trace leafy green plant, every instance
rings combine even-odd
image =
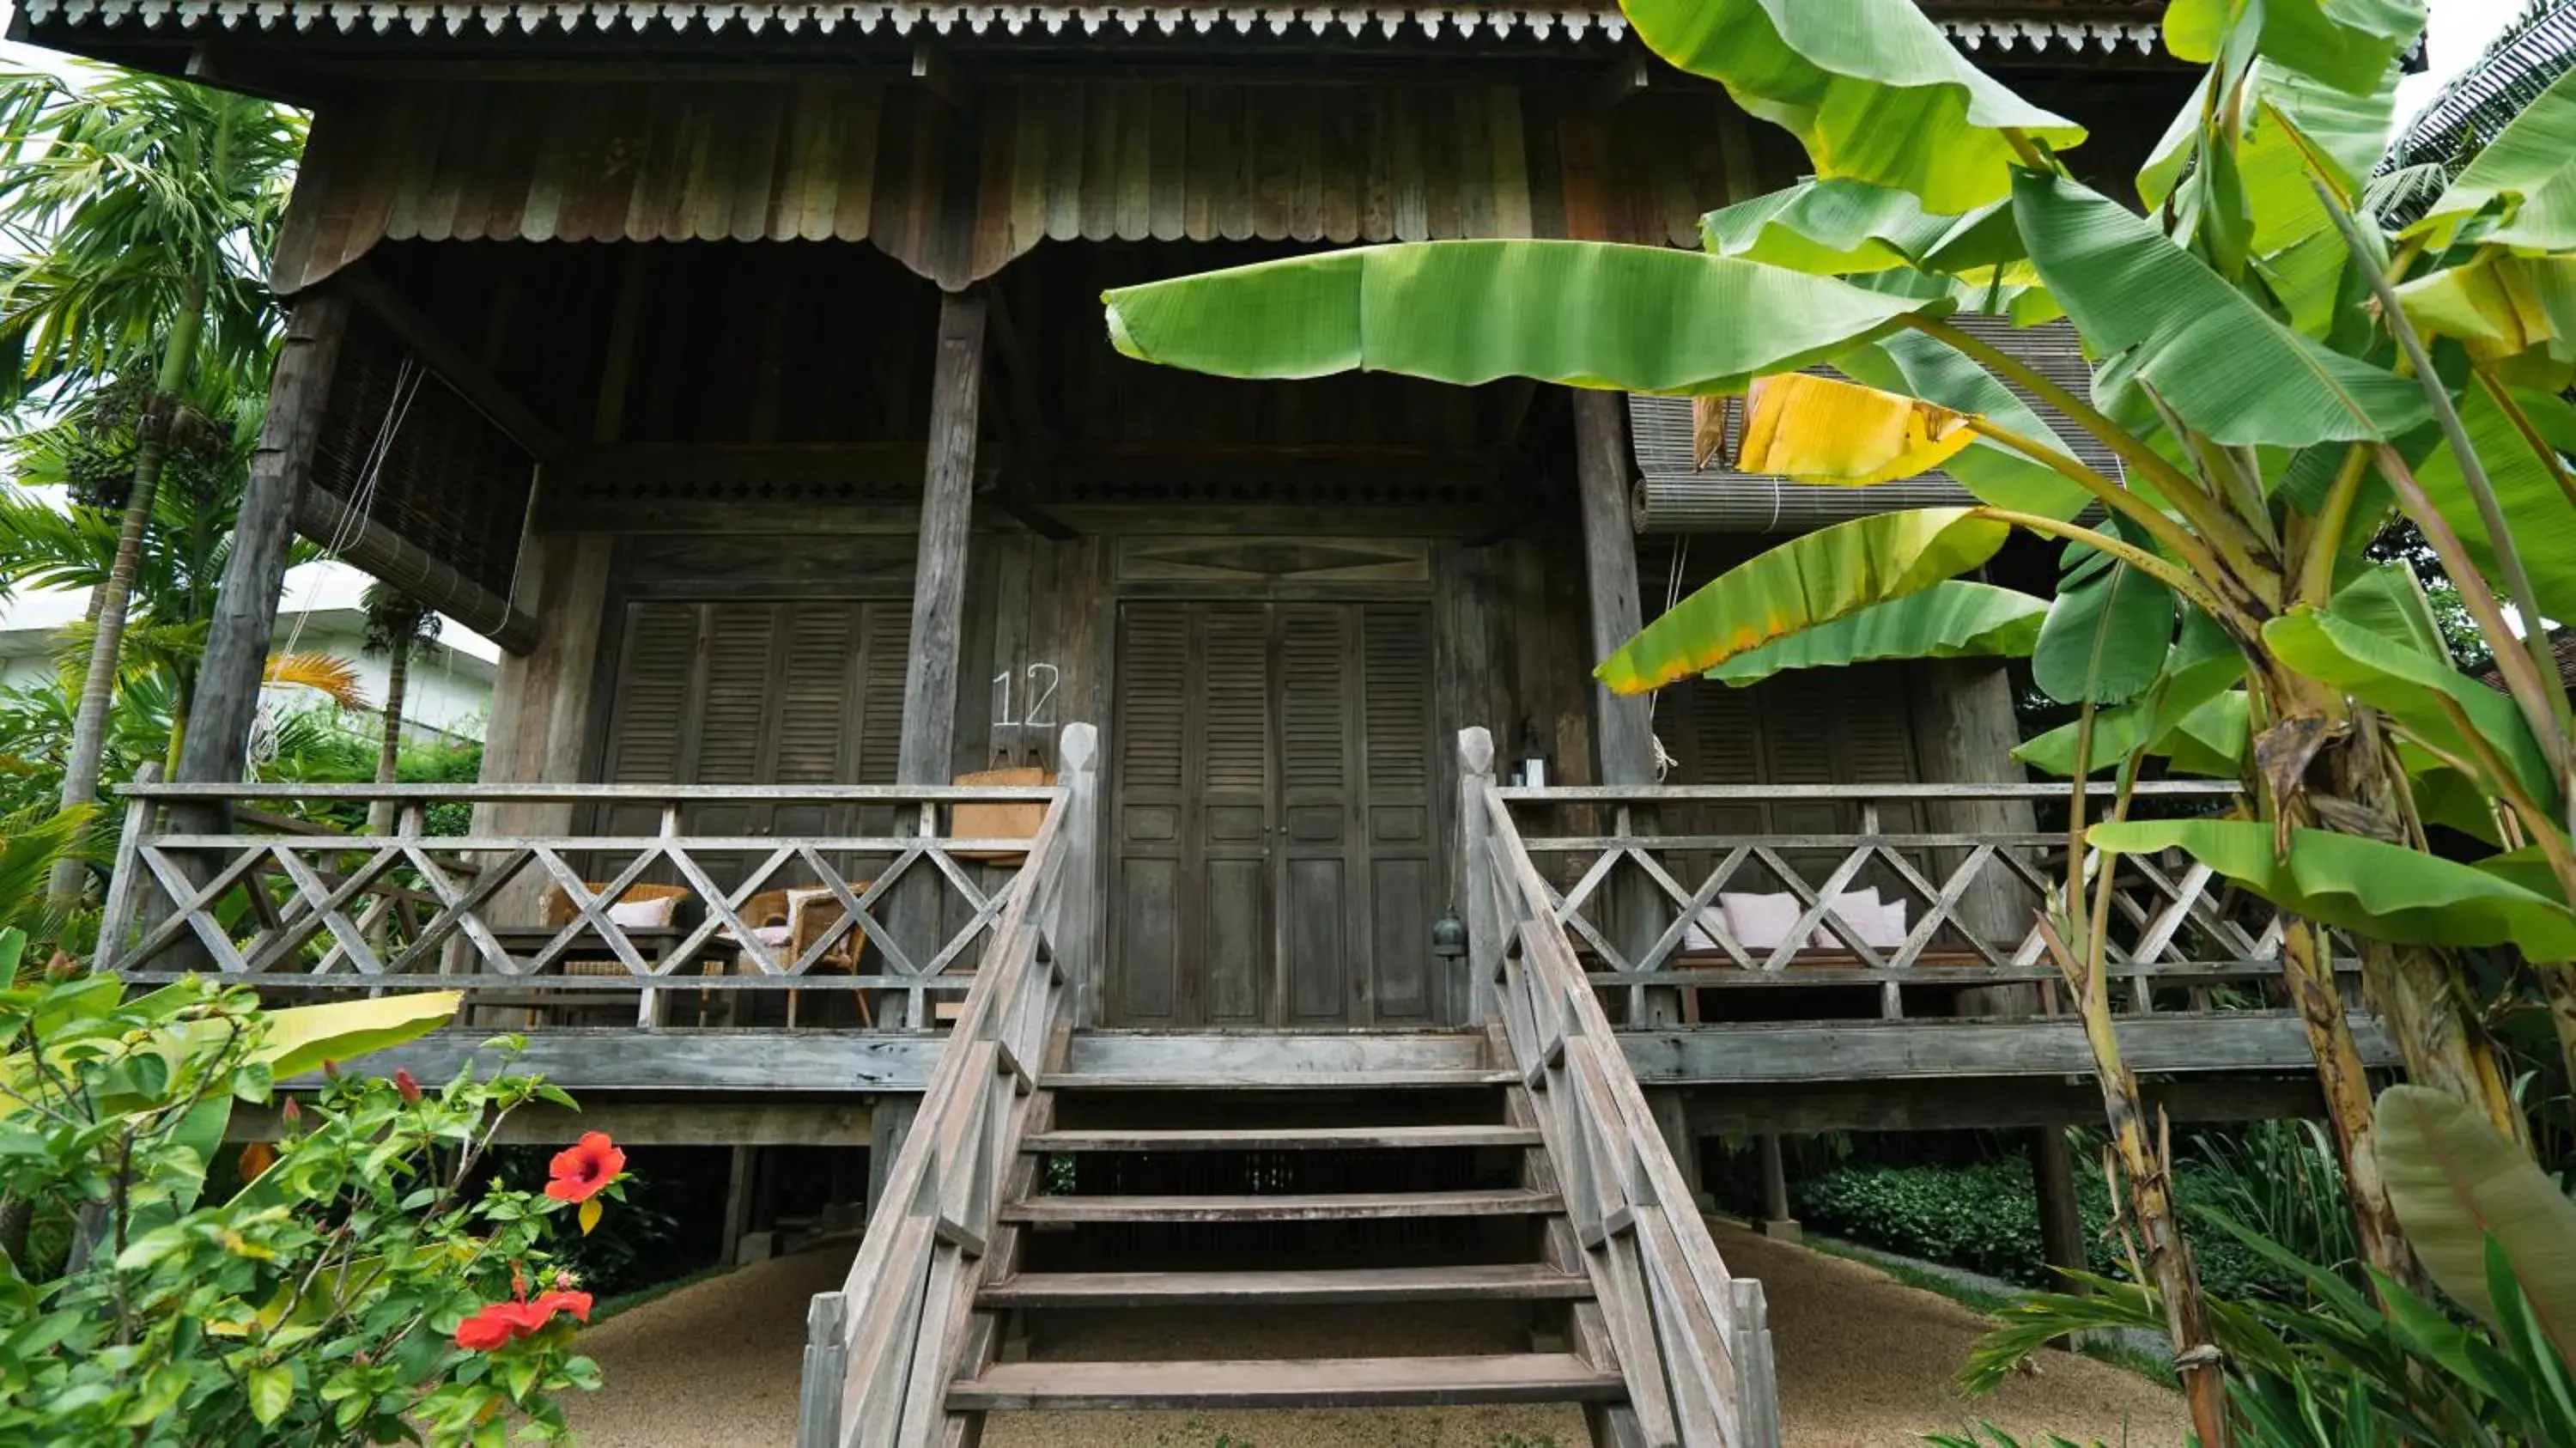
[[[573,1322],[588,1318],[591,1298],[549,1258],[548,1243],[570,1211],[592,1225],[623,1161],[603,1137],[563,1153],[544,1192],[475,1186],[500,1123],[528,1100],[570,1101],[535,1078],[456,1079],[427,1090],[404,1073],[376,1080],[334,1064],[420,1033],[453,1015],[453,995],[408,996],[268,1012],[248,992],[188,981],[126,1001],[116,980],[51,976],[0,995],[0,1190],[42,1219],[74,1224],[60,1267],[20,1249],[0,1264],[0,1439],[148,1444],[348,1444],[417,1440],[499,1446],[512,1436],[565,1437],[557,1392],[596,1384],[596,1369],[573,1352]],[[280,1107],[281,1136],[229,1151],[222,1146],[235,1103],[272,1101],[276,1080],[321,1069],[324,1088]],[[0,931],[0,953],[13,964],[24,938]]]

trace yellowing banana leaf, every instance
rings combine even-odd
[[[2325,440],[2379,440],[2413,428],[2427,417],[2428,406],[2416,383],[2336,352],[2282,324],[2143,219],[2105,197],[2064,178],[2023,171],[2015,177],[2015,209],[2040,276],[2095,350],[2152,386],[2184,421],[2222,444],[2297,447]]]
[[[2374,1149],[2391,1206],[2426,1270],[2444,1292],[2489,1324],[2500,1320],[2488,1283],[2486,1242],[2491,1236],[2502,1247],[2533,1314],[2563,1360],[2576,1363],[2576,1204],[2533,1163],[2527,1152],[2506,1139],[2467,1104],[2439,1090],[2400,1084],[2381,1094],[2375,1113]]]
[[[1665,248],[1584,242],[1519,240],[1438,242],[1359,248],[1264,263],[1109,291],[1105,296],[1111,340],[1128,357],[1224,376],[1297,379],[1355,370],[1386,371],[1463,385],[1519,376],[1589,387],[1679,394],[1739,392],[1755,376],[1811,365],[1854,343],[1879,336],[1910,311],[1947,312],[1949,299],[1899,297],[1745,261]]]
[[[2026,101],[1969,63],[1911,0],[1623,0],[1628,19],[1649,48],[1680,69],[1720,81],[1744,110],[1789,129],[1803,143],[1819,176],[1851,178],[1911,192],[1935,213],[1961,214],[2005,195],[2013,152],[2005,133],[2014,129],[2062,150],[2083,141],[2084,129]]]
[[[2482,386],[2472,385],[2461,394],[2458,405],[2464,427],[2494,488],[2543,612],[2552,619],[2576,618],[2576,508],[2571,508],[2554,478],[2511,419]],[[2486,531],[2449,447],[2444,443],[2417,467],[2418,479],[2437,511],[2458,535],[2480,569],[2492,582],[2499,576]],[[2514,389],[2511,395],[2535,427],[2561,454],[2576,454],[2576,407],[2553,395]]]
[[[1708,677],[1736,686],[1749,685],[1788,669],[1843,666],[1872,661],[1981,656],[2022,656],[2031,650],[2048,602],[2017,591],[1953,579],[1794,634],[1734,657],[1709,672]]]
[[[2396,288],[2408,319],[2425,334],[2457,338],[2481,361],[2502,361],[2539,348],[2564,361],[2576,361],[2576,256],[2521,257],[2499,248],[2490,248],[2468,263],[2436,270]]]
[[[2073,450],[2022,398],[1970,358],[1936,338],[1906,329],[1838,354],[1833,365],[1855,381],[1887,391],[1901,392],[1956,411],[1986,418],[1999,427],[2072,458]],[[2075,518],[2091,500],[2090,494],[2057,471],[1980,435],[1944,464],[1948,473],[1981,500],[1995,507],[2061,519]]]
[[[1711,669],[1765,644],[1925,589],[1977,567],[2000,550],[2011,528],[1973,509],[1946,507],[1866,516],[1801,535],[1726,572],[1658,618],[1596,668],[1595,677],[1617,694],[1639,694]]]
[[[2331,612],[2303,606],[2269,622],[2262,632],[2267,647],[2288,667],[2330,685],[2379,710],[2420,743],[2455,759],[2466,759],[2480,741],[2495,752],[2515,783],[2548,811],[2555,811],[2558,792],[2541,748],[2511,698],[2453,669],[2447,660],[2390,641]],[[2469,727],[2463,731],[2442,701],[2460,710]]]
[[[2147,853],[2172,847],[2288,911],[2392,943],[2461,946],[2514,945],[2536,959],[2567,959],[2576,953],[2576,916],[2565,905],[2471,866],[2368,838],[2311,829],[2293,829],[2287,858],[2274,856],[2272,823],[2252,820],[2192,819],[2124,822],[2093,826],[2087,838],[2113,853]]]
[[[2217,59],[2232,27],[2250,20],[2260,26],[2257,53],[2267,59],[2319,78],[2345,91],[2365,91],[2412,42],[2425,23],[2422,0],[2171,0],[2165,11],[2164,39],[2175,56],[2200,65]]]
[[[2492,206],[2499,209],[2496,220],[2478,231],[2479,239],[2530,252],[2561,252],[2576,248],[2576,70],[2565,71],[2510,121],[2449,184],[2440,199],[2403,234],[2428,238],[2435,252],[2447,248],[2465,224]]]
[[[1808,373],[1786,373],[1755,380],[1749,389],[1738,466],[1743,472],[1779,476],[1810,484],[1861,486],[1911,477],[1940,465],[1974,440],[1964,415],[1917,399]]]
[[[403,993],[378,998],[278,1009],[265,1013],[271,1026],[260,1053],[280,1080],[318,1069],[324,1061],[345,1061],[420,1037],[451,1019],[462,999],[456,991]]]

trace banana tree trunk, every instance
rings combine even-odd
[[[397,640],[390,654],[379,751],[374,779],[377,784],[390,784],[396,781],[410,647],[409,640]],[[369,830],[374,833],[388,833],[396,821],[396,805],[390,801],[377,801],[369,806]]]
[[[2536,962],[2533,967],[2538,976],[2564,1062],[2572,1080],[2576,1080],[2576,962]]]
[[[65,811],[94,804],[103,763],[108,718],[115,691],[117,664],[143,538],[151,520],[179,391],[193,361],[205,309],[206,285],[201,272],[188,286],[169,333],[153,391],[138,419],[135,476],[109,574],[98,590],[96,626],[73,726],[61,797]],[[54,865],[47,887],[51,905],[65,909],[78,903],[86,873],[82,862],[68,857]]]
[[[2181,1232],[2172,1197],[2169,1152],[2163,1130],[2151,1135],[2135,1075],[2126,1064],[2117,1034],[2102,960],[2076,956],[2058,925],[2042,920],[2043,935],[2078,1006],[2095,1063],[2118,1174],[2125,1185],[2142,1283],[2152,1286],[2165,1312],[2168,1333],[2198,1441],[2205,1448],[2228,1448],[2231,1427],[2223,1359],[2212,1341],[2205,1304],[2189,1244]]]
[[[2386,1194],[2374,1153],[2373,1097],[2344,1002],[2332,976],[2330,945],[2324,929],[2306,920],[2285,919],[2284,978],[2315,1058],[2319,1083],[2347,1185],[2357,1237],[2365,1261],[2401,1284],[2420,1284],[2421,1274]]]

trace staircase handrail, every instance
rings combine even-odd
[[[1472,982],[1478,1008],[1497,1015],[1516,1070],[1527,1084],[1619,1369],[1627,1381],[1637,1434],[1648,1443],[1704,1448],[1776,1448],[1780,1440],[1770,1344],[1760,1283],[1730,1275],[1554,909],[1552,899],[1493,780],[1491,736],[1472,727],[1460,734],[1464,878],[1469,907]]]
[[[811,1316],[800,1417],[799,1448],[911,1448],[938,1442],[944,1432],[946,1392],[966,1357],[973,1299],[988,1251],[995,1249],[999,1209],[1012,1196],[1024,1118],[1039,1077],[1070,1031],[1077,997],[1092,964],[1094,830],[1098,741],[1093,725],[1067,725],[1058,751],[1061,784],[1028,848],[1018,893],[988,944],[945,1048],[925,1085],[916,1115],[874,1202],[862,1244],[839,1292],[817,1295]]]

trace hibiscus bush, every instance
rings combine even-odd
[[[235,1445],[546,1441],[568,1437],[556,1394],[597,1385],[597,1369],[573,1349],[592,1299],[548,1254],[622,1195],[623,1154],[599,1132],[562,1153],[544,1191],[510,1190],[483,1166],[509,1115],[532,1101],[572,1102],[536,1077],[459,1075],[439,1086],[369,1075],[345,1059],[425,1029],[452,1014],[453,996],[394,998],[288,1011],[264,1011],[250,992],[189,981],[128,1000],[116,981],[68,978],[0,992],[0,1189],[38,1219],[68,1223],[70,1252],[35,1264],[22,1240],[0,1262],[0,1442]],[[276,1081],[320,1068],[326,1084],[262,1117],[274,1139],[224,1145],[235,1104],[271,1102]]]

